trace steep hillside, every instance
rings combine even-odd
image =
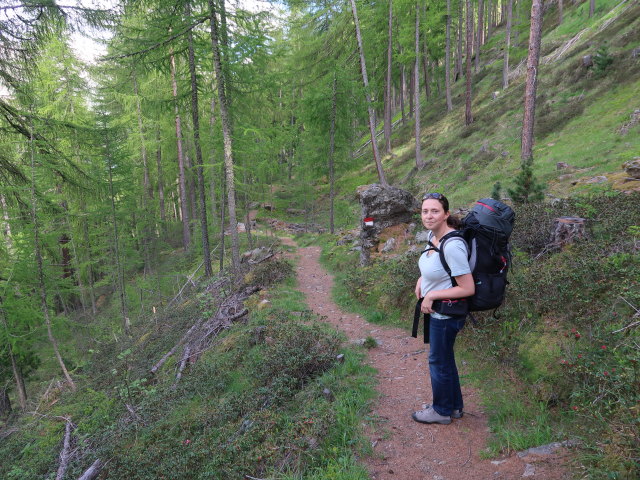
[[[546,8],[540,67],[535,129],[534,174],[548,186],[547,193],[550,198],[573,196],[589,192],[610,190],[629,191],[640,189],[639,182],[626,182],[622,164],[638,156],[640,151],[639,109],[640,103],[640,7],[637,2],[605,0],[598,3],[595,17],[589,19],[587,3],[565,8],[563,24],[558,25],[556,3]],[[454,83],[453,96],[454,110],[447,114],[443,89],[431,97],[424,99],[421,142],[426,166],[417,172],[414,157],[413,120],[409,118],[397,124],[392,139],[393,153],[382,160],[390,183],[415,193],[434,190],[446,192],[454,206],[462,206],[491,193],[494,183],[501,182],[504,196],[508,187],[513,187],[513,177],[520,171],[520,147],[527,39],[527,35],[521,35],[510,56],[510,83],[508,89],[502,90],[504,28],[502,24],[481,51],[481,68],[473,77],[473,124],[464,127],[464,79]],[[364,147],[356,157],[343,165],[337,183],[338,194],[337,221],[347,228],[357,222],[358,211],[353,202],[353,194],[358,185],[377,182],[377,178],[369,147]],[[327,206],[325,202],[311,206],[319,222],[326,223]],[[584,67],[583,56],[597,59],[593,65]],[[318,192],[328,195],[328,185],[318,184]],[[300,185],[300,194],[294,197],[305,198],[304,187]],[[393,121],[401,119],[398,112]],[[559,168],[560,161],[568,165]]]

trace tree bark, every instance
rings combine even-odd
[[[21,368],[17,363],[11,344],[9,344],[8,347],[10,360],[11,362],[13,375],[16,386],[16,390],[18,394],[18,402],[22,411],[26,410],[27,406],[27,394],[24,379]]]
[[[483,42],[483,19],[484,9],[483,0],[478,0],[478,16],[477,23],[476,40],[475,63],[475,73],[479,72],[480,52],[481,46]]]
[[[593,17],[595,10],[595,0],[590,0],[589,7],[589,18]]]
[[[102,468],[103,464],[101,460],[97,459],[82,475],[78,480],[92,480],[96,478],[100,472]]]
[[[334,235],[334,200],[335,196],[334,181],[335,180],[334,173],[334,163],[335,141],[336,118],[337,108],[337,76],[335,72],[334,73],[332,92],[332,107],[331,114],[330,137],[330,146],[328,163],[330,186],[330,209],[329,213],[330,229],[330,233]]]
[[[142,205],[144,214],[143,229],[143,237],[142,241],[144,265],[144,275],[149,275],[151,268],[151,261],[149,249],[151,233],[149,226],[150,218],[149,205],[153,197],[153,191],[150,185],[150,176],[147,161],[147,152],[145,142],[145,131],[142,116],[141,105],[136,74],[132,71],[132,77],[136,102],[136,109],[138,124],[138,131],[140,139],[141,156],[143,167],[143,188],[144,192],[142,196]]]
[[[463,75],[463,71],[462,60],[463,56],[462,51],[462,44],[464,33],[463,26],[463,22],[464,0],[459,0],[458,23],[457,53],[456,57],[457,71],[455,78],[456,82]]]
[[[162,160],[161,139],[160,130],[158,129],[156,133],[156,140],[157,144],[156,153],[156,163],[158,179],[157,180],[160,216],[162,227],[163,232],[166,233],[166,208],[165,203],[164,182],[162,164]]]
[[[473,122],[473,118],[471,109],[472,101],[472,88],[471,83],[472,79],[471,64],[471,60],[473,44],[473,12],[470,4],[470,0],[466,0],[467,25],[466,26],[466,81],[465,104],[465,125],[469,125]]]
[[[507,14],[505,38],[504,56],[503,69],[503,89],[508,88],[509,80],[509,53],[511,41],[512,15],[513,0],[508,0],[507,7]]]
[[[239,241],[237,223],[235,193],[234,164],[232,141],[231,122],[226,95],[226,79],[224,74],[220,55],[219,36],[214,0],[208,0],[210,13],[211,33],[211,38],[213,54],[213,59],[219,102],[221,120],[223,133],[224,157],[226,184],[230,226],[232,241],[232,269],[237,272],[240,266]]]
[[[487,0],[487,28],[486,39],[485,44],[489,40],[492,34],[493,24],[493,11],[494,7],[492,2],[491,0]]]
[[[402,125],[406,125],[405,99],[406,85],[406,70],[404,65],[402,65],[401,68],[400,94],[400,103],[401,111]]]
[[[182,128],[177,99],[178,94],[177,89],[176,74],[175,57],[172,52],[170,58],[171,71],[172,91],[174,102],[175,126],[176,132],[177,150],[179,173],[178,172],[180,207],[182,226],[183,248],[186,252],[189,249],[191,241],[191,236],[189,226],[189,218],[187,198],[186,178],[182,138]]]
[[[376,134],[375,115],[369,90],[369,85],[365,59],[359,22],[355,0],[350,0],[355,25],[358,48],[360,59],[361,72],[363,81],[368,112],[370,133],[374,159],[376,166],[380,184],[384,186],[388,186],[382,165],[376,139]]]
[[[415,129],[415,159],[416,167],[420,170],[423,166],[420,136],[420,98],[419,78],[420,42],[420,1],[418,0],[416,4],[415,31],[415,52],[414,75],[414,81]]]
[[[119,234],[115,203],[115,195],[113,185],[112,165],[109,145],[108,134],[104,134],[104,138],[106,149],[105,154],[107,160],[108,176],[108,180],[110,199],[113,232],[114,252],[114,256],[119,294],[120,304],[124,330],[130,336],[130,320],[128,316],[128,310],[125,298],[125,288],[123,267],[120,259],[119,240]]]
[[[205,184],[203,170],[203,160],[200,139],[199,114],[199,109],[197,87],[197,82],[193,41],[193,34],[190,28],[187,33],[188,49],[188,53],[191,88],[191,104],[193,127],[193,137],[196,156],[196,166],[198,197],[202,241],[203,257],[205,276],[209,279],[213,274],[211,263],[207,215],[206,207]],[[191,5],[189,0],[185,4],[185,14],[187,18],[191,18]]]
[[[65,363],[60,353],[57,340],[53,334],[52,326],[47,301],[47,295],[40,241],[39,221],[37,213],[37,201],[35,185],[35,154],[33,125],[30,125],[30,137],[29,142],[31,165],[31,199],[32,203],[31,216],[34,234],[34,251],[37,267],[37,274],[40,294],[41,306],[47,329],[48,338],[52,346],[53,351],[67,383],[72,391],[76,391],[76,386],[69,373]]]
[[[389,0],[388,29],[387,67],[386,78],[385,100],[384,123],[385,154],[391,154],[392,116],[392,37],[393,15],[393,0]],[[334,75],[334,84],[335,82],[335,73]]]
[[[451,111],[453,109],[451,95],[450,77],[451,63],[451,36],[450,32],[451,28],[451,6],[450,4],[451,0],[447,0],[446,34],[445,55],[445,93],[446,99],[447,111]]]
[[[563,0],[558,0],[558,23],[560,26],[563,22]]]
[[[527,74],[525,90],[524,107],[524,114],[522,131],[521,152],[521,160],[525,162],[531,159],[534,139],[534,127],[536,100],[537,81],[542,31],[543,15],[542,0],[533,0],[532,4],[529,49],[527,63]]]
[[[211,217],[212,219],[216,219],[218,215],[217,212],[216,185],[216,173],[213,167],[215,163],[215,149],[211,148],[210,158],[211,166],[209,170],[210,174],[210,179],[209,181],[210,187]],[[210,104],[210,132],[212,139],[215,135],[215,98],[212,96]],[[211,86],[215,89],[215,85]]]

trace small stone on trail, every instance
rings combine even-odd
[[[337,355],[336,359],[339,363],[343,363],[345,359],[345,358],[344,354],[341,354]]]
[[[535,467],[531,464],[526,464],[525,466],[525,470],[522,476],[524,477],[528,477],[536,475],[535,474]]]
[[[506,460],[495,460],[490,462],[492,463],[490,464],[496,465],[500,465],[506,462]]]

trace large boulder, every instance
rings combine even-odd
[[[379,184],[358,187],[357,194],[361,207],[361,215],[362,227],[360,237],[362,249],[361,254],[361,264],[368,264],[370,251],[378,248],[380,233],[386,228],[403,223],[410,224],[420,209],[420,204],[411,193],[393,186],[383,186]],[[364,219],[370,219],[366,223]]]

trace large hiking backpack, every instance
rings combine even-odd
[[[439,243],[439,248],[434,247],[429,241],[430,246],[439,252],[441,263],[451,278],[453,286],[457,285],[451,274],[451,270],[445,259],[444,251],[447,241],[453,238],[461,238],[465,240],[468,246],[470,267],[475,283],[475,294],[468,299],[470,311],[480,311],[498,308],[503,302],[507,283],[507,272],[511,265],[511,255],[509,238],[512,231],[515,218],[515,214],[512,208],[499,201],[489,198],[485,198],[478,201],[462,222],[462,228],[444,235]]]

